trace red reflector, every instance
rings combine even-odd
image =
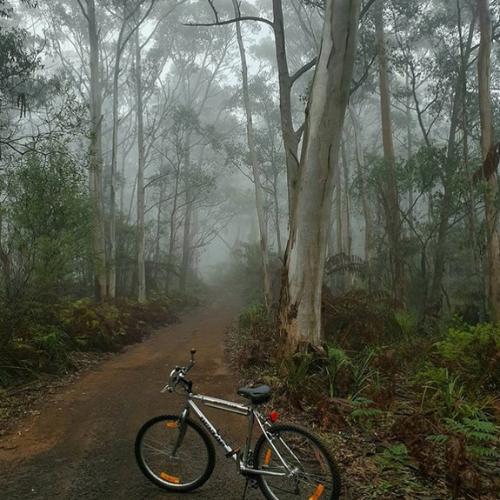
[[[279,415],[277,411],[273,410],[269,415],[269,420],[270,418],[271,423],[273,423],[278,419]]]

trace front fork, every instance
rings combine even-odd
[[[187,405],[182,412],[179,419],[179,433],[176,441],[173,447],[171,455],[174,456],[180,447],[182,443],[186,433],[187,428],[186,421],[189,415],[189,408]]]

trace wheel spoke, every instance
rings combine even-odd
[[[176,448],[180,429],[178,416],[165,416],[154,418],[145,424],[139,432],[136,439],[135,448],[136,458],[139,466],[148,479],[161,488],[180,491],[189,491],[202,485],[212,473],[215,461],[215,452],[210,438],[198,424],[189,419],[183,425],[187,426],[182,442],[172,456],[172,451]]]
[[[271,428],[268,434],[271,444],[264,436],[260,438],[255,450],[256,466],[264,471],[277,472],[286,472],[285,476],[258,475],[259,486],[268,500],[338,500],[340,493],[340,477],[334,461],[326,447],[312,434],[298,427],[285,425]]]

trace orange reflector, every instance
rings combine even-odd
[[[178,423],[174,422],[167,422],[166,425],[166,427],[172,428],[176,428],[178,427]]]
[[[176,477],[171,476],[163,472],[160,475],[160,477],[166,481],[178,484],[180,483],[180,479]]]
[[[272,451],[271,449],[268,449],[266,453],[266,454],[265,458],[264,463],[266,466],[269,465],[270,459],[271,459]]]
[[[318,500],[322,494],[324,490],[324,486],[320,484],[319,484],[315,491],[311,497],[309,497],[309,500]]]

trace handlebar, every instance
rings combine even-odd
[[[194,356],[196,351],[193,347],[190,351],[190,361],[186,367],[175,366],[175,367],[170,374],[169,380],[167,384],[161,392],[163,393],[167,391],[170,393],[174,392],[174,391],[178,384],[181,384],[189,393],[192,385],[190,381],[185,380],[186,373],[195,365]]]

